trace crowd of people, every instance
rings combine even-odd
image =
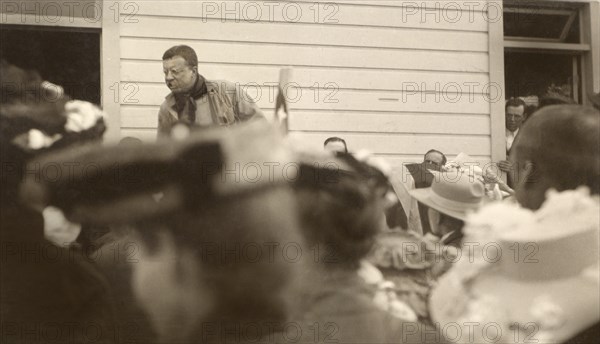
[[[246,96],[222,90],[220,82],[208,80],[198,73],[198,58],[191,47],[175,46],[163,54],[165,81],[171,91],[159,109],[158,141],[149,144],[128,136],[117,145],[102,145],[106,115],[95,105],[68,97],[59,86],[43,80],[40,75],[2,61],[0,117],[2,178],[1,200],[0,343],[327,343],[596,343],[600,338],[599,251],[600,229],[600,111],[596,108],[570,104],[544,106],[525,117],[526,103],[512,98],[506,104],[507,161],[498,162],[499,169],[482,166],[464,152],[450,159],[440,150],[427,150],[421,162],[393,167],[367,151],[348,146],[342,137],[330,137],[318,151],[282,134]],[[498,171],[508,172],[506,183]]]

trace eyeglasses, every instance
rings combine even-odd
[[[522,115],[506,114],[506,117],[507,119],[520,120],[524,118],[524,116]]]
[[[428,164],[434,165],[440,167],[442,164],[436,161],[435,161],[428,159],[424,159],[424,161],[427,165]]]
[[[182,73],[182,72],[186,70],[184,68],[180,69],[177,69],[163,70],[163,72],[165,75],[166,77],[170,72],[173,77],[176,77]]]

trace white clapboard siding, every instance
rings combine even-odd
[[[303,131],[336,132],[356,132],[359,127],[361,132],[382,133],[412,133],[480,135],[481,132],[485,132],[490,125],[490,118],[486,115],[456,115],[444,113],[419,113],[415,112],[407,113],[388,112],[372,113],[367,117],[361,112],[344,112],[305,110],[294,110],[294,116],[290,118],[289,125],[291,130]],[[123,127],[132,128],[155,128],[159,106],[151,106],[123,105],[121,109],[121,121]],[[320,123],[319,129],[315,130],[314,125],[315,121]]]
[[[268,3],[247,0],[230,2],[224,7],[215,2],[203,1],[184,1],[178,2],[177,6],[165,6],[158,1],[147,1],[129,10],[137,15],[154,15],[203,19],[203,23],[210,20],[249,22],[293,22],[309,24],[317,24],[366,26],[400,28],[431,29],[477,32],[487,32],[488,24],[484,1],[447,1],[443,2],[425,1],[387,1],[385,7],[377,2],[360,3],[356,1],[352,1],[344,3],[328,1],[317,5],[313,0],[307,2],[295,1],[291,3],[281,1]],[[439,11],[430,11],[438,7]]]
[[[293,67],[293,76],[287,96],[292,113],[289,122],[291,135],[319,148],[327,137],[340,136],[346,139],[351,150],[367,149],[395,164],[421,160],[425,151],[435,147],[452,157],[461,152],[469,154],[482,163],[491,160],[490,107],[488,95],[497,91],[489,86],[488,6],[485,1],[338,1],[334,4],[323,1],[286,1],[274,2],[226,1],[140,1],[133,6],[134,16],[122,12],[120,25],[121,79],[120,97],[122,136],[134,136],[150,142],[156,138],[157,114],[159,106],[168,92],[163,79],[161,58],[164,51],[176,44],[188,44],[198,52],[200,73],[212,80],[235,81],[271,119],[280,68]]]
[[[161,61],[162,53],[176,43],[189,45],[199,53],[199,59],[205,62],[218,63],[274,64],[279,65],[339,67],[383,69],[401,69],[439,71],[481,72],[487,72],[489,68],[488,53],[477,52],[412,50],[384,50],[373,48],[349,47],[336,47],[251,43],[184,40],[153,39],[149,38],[123,37],[121,41],[121,50],[122,58],[131,59]]]
[[[398,154],[398,149],[402,149],[402,154],[424,154],[428,149],[424,151],[422,147],[429,147],[436,148],[445,152],[450,156],[454,156],[464,151],[466,146],[468,146],[470,154],[477,155],[488,155],[491,148],[490,138],[486,136],[442,135],[414,134],[385,134],[357,133],[338,133],[334,132],[328,133],[298,132],[294,132],[294,136],[300,136],[304,138],[311,138],[311,142],[324,142],[329,136],[337,136],[341,134],[346,141],[349,149],[355,151],[363,148],[382,154]]]
[[[489,82],[489,75],[485,73],[468,73],[398,70],[376,70],[312,67],[294,67],[292,85],[298,85],[302,87],[323,87],[327,84],[332,84],[341,89],[399,90],[437,91],[454,90],[458,87],[464,93],[482,94],[488,92]],[[285,66],[269,66],[234,64],[206,63],[201,61],[199,65],[199,72],[208,79],[227,80],[232,80],[243,85],[260,85],[265,86],[272,85],[278,81],[280,68]],[[161,61],[122,60],[121,69],[122,80],[126,82],[151,83],[164,84]],[[168,89],[164,86],[164,92],[168,94]]]
[[[370,111],[387,111],[404,112],[408,111],[423,112],[443,112],[461,114],[480,114],[485,113],[489,110],[489,106],[484,99],[484,95],[475,95],[472,100],[469,94],[451,92],[441,93],[428,93],[397,91],[339,90],[334,88],[321,90],[297,88],[288,88],[286,97],[292,108],[302,110],[345,110]],[[163,102],[165,95],[165,86],[161,84],[152,84],[138,83],[138,92],[131,91],[122,102],[129,104],[136,104],[159,105]],[[248,98],[257,103],[260,108],[275,108],[275,87],[238,86],[240,90],[246,91]]]
[[[365,47],[438,50],[458,50],[484,52],[488,50],[487,34],[480,32],[428,30],[416,34],[415,29],[333,26],[329,25],[297,24],[270,22],[251,23],[247,22],[233,23],[222,22],[217,20],[203,21],[196,18],[170,18],[171,24],[167,26],[161,25],[165,17],[140,17],[138,23],[123,23],[121,30],[122,34],[130,37],[159,38],[182,40],[213,40],[218,31],[220,40],[233,42],[284,43],[289,44],[359,47]]]

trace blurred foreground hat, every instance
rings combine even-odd
[[[464,241],[478,244],[456,263],[452,269],[440,279],[430,298],[430,307],[433,320],[442,328],[449,324],[461,327],[464,331],[451,341],[480,343],[490,341],[485,336],[485,326],[494,325],[493,333],[499,334],[495,342],[518,342],[524,338],[536,343],[562,343],[600,320],[600,279],[598,267],[600,222],[600,202],[597,196],[591,197],[587,188],[560,192],[549,192],[546,203],[536,212],[524,209],[515,204],[501,203],[490,204],[468,218],[464,231],[466,235]],[[478,324],[479,328],[466,332],[468,324]],[[467,338],[466,333],[474,333],[475,337]]]
[[[408,192],[416,199],[427,206],[452,217],[462,220],[466,219],[468,212],[477,210],[482,204],[485,193],[485,186],[480,180],[459,170],[454,172],[446,172],[440,173],[431,171],[434,175],[434,179],[431,187],[411,190]]]
[[[291,164],[287,151],[282,147],[280,139],[268,124],[250,123],[228,130],[217,128],[193,134],[183,141],[162,141],[156,144],[104,147],[86,146],[48,155],[29,164],[28,173],[21,190],[21,198],[29,205],[41,207],[52,205],[62,209],[70,220],[92,224],[129,223],[161,216],[185,208],[195,210],[229,197],[275,185],[294,178],[297,171]]]
[[[75,142],[93,141],[101,139],[105,130],[104,113],[95,105],[84,101],[72,100],[65,94],[62,87],[43,80],[36,72],[23,70],[3,60],[0,63],[0,86],[1,90],[0,105],[0,130],[4,149],[17,149],[33,155],[52,149],[65,147]]]
[[[312,150],[308,152],[296,152],[300,163],[298,177],[295,183],[295,187],[303,189],[311,188],[330,192],[337,195],[345,201],[357,205],[362,205],[370,200],[374,194],[381,193],[382,197],[390,187],[388,179],[380,167],[366,157],[357,157],[349,153],[339,152],[332,154]]]

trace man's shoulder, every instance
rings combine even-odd
[[[239,92],[241,88],[241,84],[236,82],[230,82],[232,81],[217,79],[219,80],[205,80],[205,81],[209,94],[212,92],[219,92],[217,93],[230,96]]]
[[[206,82],[207,87],[215,87],[234,86],[240,84],[238,83],[222,79],[217,79],[213,80],[205,79],[205,84]]]
[[[175,103],[175,99],[173,93],[171,92],[166,96],[160,106],[160,111],[163,112],[168,111],[168,109],[172,107]]]

